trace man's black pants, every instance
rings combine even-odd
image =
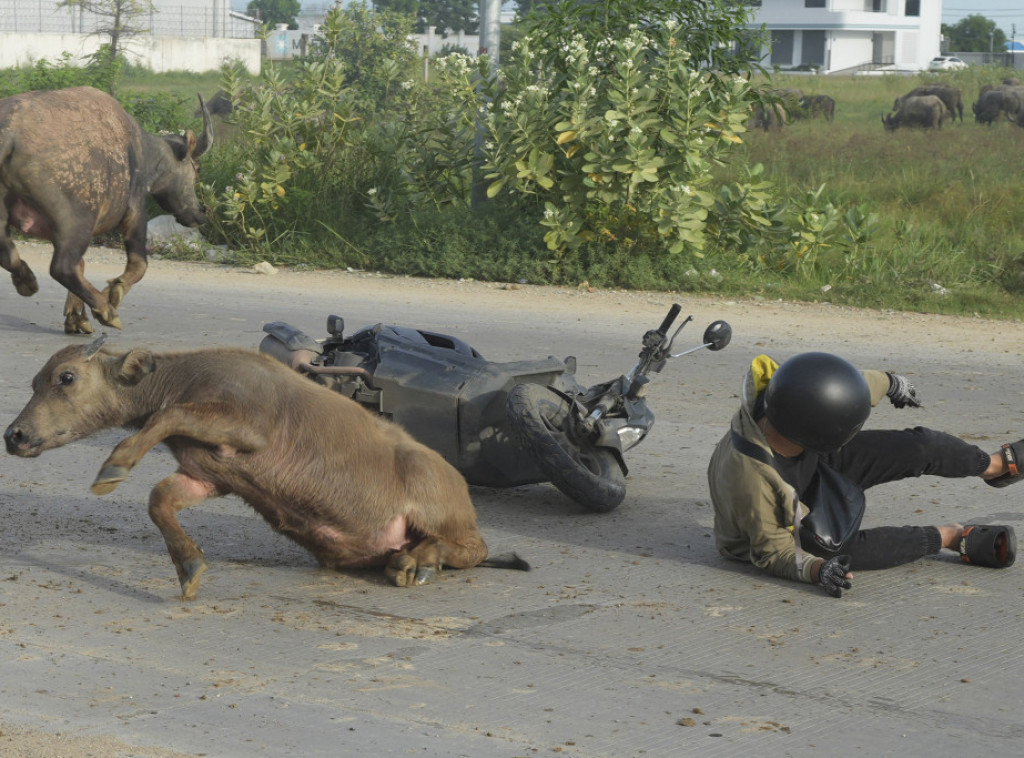
[[[824,461],[864,490],[879,484],[926,475],[954,478],[977,477],[989,467],[990,455],[976,446],[951,435],[921,427],[903,430],[869,430],[860,432],[840,450],[821,457]],[[866,570],[883,569],[910,562],[941,551],[941,538],[937,527],[902,526],[862,529],[841,551],[850,556],[852,569]],[[803,548],[813,554],[830,557],[814,545],[802,540]]]

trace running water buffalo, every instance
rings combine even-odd
[[[9,234],[11,226],[27,235],[52,240],[54,247],[49,273],[69,291],[65,306],[65,333],[92,333],[85,311],[86,303],[100,323],[121,329],[117,308],[130,288],[142,278],[147,267],[146,238],[148,195],[185,226],[198,226],[206,221],[195,192],[199,157],[211,148],[213,137],[210,118],[200,95],[205,130],[198,139],[194,134],[157,136],[146,133],[113,97],[89,86],[53,91],[34,91],[0,99],[0,264],[9,271],[18,294],[29,297],[38,291],[36,276],[19,256]],[[123,274],[110,281],[102,294],[85,279],[83,257],[93,236],[117,229],[122,233],[128,260]]]
[[[882,122],[887,131],[894,131],[901,126],[908,127],[940,128],[948,113],[946,106],[941,99],[933,95],[916,97],[908,97],[903,99],[899,109],[896,113],[882,116]]]
[[[176,512],[210,498],[236,493],[265,518],[274,529],[306,548],[325,568],[385,565],[385,575],[396,587],[427,583],[442,567],[465,568],[481,565],[527,570],[530,566],[516,556],[488,559],[465,480],[441,455],[414,440],[401,427],[371,413],[354,401],[317,384],[273,358],[240,349],[155,354],[142,349],[120,352],[102,349],[102,337],[88,345],[67,346],[53,355],[32,381],[33,397],[3,435],[8,453],[29,458],[114,426],[139,430],[114,447],[91,487],[95,495],[111,493],[152,447],[163,441],[178,461],[177,471],[157,484],[149,498],[149,515],[162,533],[179,578],[183,599],[193,599],[206,564],[201,551],[179,524]]]

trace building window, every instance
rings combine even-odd
[[[811,65],[819,67],[823,66],[825,62],[825,32],[822,30],[805,30],[802,34],[802,52],[800,64]]]
[[[822,8],[826,7],[826,0],[805,0],[805,8]]]
[[[770,59],[772,65],[789,66],[793,65],[794,37],[794,32],[791,30],[773,30],[771,33],[771,54]]]
[[[905,15],[909,17],[920,17],[920,0],[906,0],[905,11]]]

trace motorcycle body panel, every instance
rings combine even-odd
[[[489,362],[467,343],[447,335],[379,324],[361,330],[347,338],[317,343],[293,327],[278,322],[264,327],[268,334],[259,349],[302,371],[312,347],[318,351],[312,365],[325,373],[311,373],[316,380],[400,424],[419,441],[435,450],[459,470],[471,485],[506,487],[546,481],[546,476],[519,449],[510,432],[506,409],[507,393],[518,383],[527,382],[556,387],[569,394],[581,390],[565,361],[554,358],[509,362]],[[371,387],[362,374],[329,373],[357,368],[372,376]]]
[[[458,338],[424,330],[378,324],[344,337],[344,319],[334,314],[327,318],[328,339],[316,341],[285,322],[267,323],[260,349],[318,382],[399,423],[419,441],[443,455],[472,485],[503,487],[550,481],[569,497],[594,512],[609,512],[623,501],[628,470],[623,454],[642,441],[655,423],[645,398],[646,386],[669,360],[701,349],[720,350],[731,341],[731,327],[724,321],[713,322],[704,332],[703,344],[677,354],[671,353],[675,337],[693,317],[689,315],[669,337],[669,331],[682,307],[674,303],[658,328],[645,332],[636,364],[626,375],[586,388],[577,383],[575,358],[503,362],[487,361],[479,352]]]

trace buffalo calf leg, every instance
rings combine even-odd
[[[105,461],[91,487],[93,493],[99,495],[108,494],[127,478],[130,471],[149,450],[169,437],[182,436],[213,447],[236,451],[251,451],[261,449],[266,443],[266,437],[227,406],[215,402],[204,405],[194,404],[174,405],[153,413],[139,431],[119,442]]]
[[[163,535],[169,554],[175,566],[181,587],[183,600],[191,600],[196,596],[200,577],[207,567],[202,551],[183,529],[177,519],[178,511],[202,502],[212,496],[221,494],[210,485],[199,481],[179,472],[164,479],[151,491],[149,503],[149,515]]]
[[[390,558],[385,569],[385,575],[392,584],[401,587],[426,584],[446,566],[454,568],[470,568],[478,564],[486,558],[487,552],[486,544],[478,534],[474,534],[460,541],[452,541],[437,537],[428,537],[409,550],[396,553]]]

